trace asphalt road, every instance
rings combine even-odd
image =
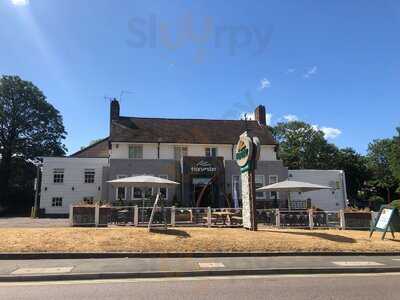
[[[155,279],[138,279],[103,281],[57,282],[11,283],[0,283],[0,299],[5,300],[14,299],[23,300],[27,299],[32,300],[55,299],[59,300],[68,299],[94,299],[98,300],[109,299],[222,299],[236,300],[251,299],[277,299],[294,300],[311,299],[315,300],[324,299],[344,299],[349,300],[358,299],[363,300],[374,299],[400,299],[398,285],[400,281],[400,273],[394,274],[337,275],[304,275],[236,277],[179,278]]]

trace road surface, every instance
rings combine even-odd
[[[277,299],[294,300],[311,299],[315,300],[324,299],[338,299],[353,300],[399,299],[399,292],[400,272],[391,274],[301,275],[222,277],[146,279],[106,280],[81,281],[73,282],[68,281],[48,282],[0,283],[0,299],[5,300],[36,300],[51,299],[64,300],[78,299],[82,300],[91,299],[99,300],[108,299],[116,299],[121,300],[130,299],[216,299],[242,300],[247,299]]]

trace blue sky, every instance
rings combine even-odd
[[[107,136],[109,120],[109,97],[121,97],[121,114],[133,116],[193,118],[239,118],[241,113],[252,111],[257,104],[265,104],[273,125],[280,120],[297,118],[326,130],[330,141],[341,147],[350,146],[363,153],[372,139],[394,136],[395,126],[400,126],[399,110],[400,48],[400,3],[396,1],[228,1],[175,1],[25,0],[0,0],[0,74],[15,74],[36,84],[62,114],[68,134],[66,144],[71,154],[94,139]]]

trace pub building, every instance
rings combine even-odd
[[[260,141],[260,157],[257,166],[255,179],[257,187],[288,179],[288,170],[277,157],[277,145],[266,123],[266,111],[264,106],[260,105],[254,109],[255,120],[176,119],[170,118],[148,118],[120,116],[120,103],[114,99],[110,104],[110,131],[108,137],[67,157],[44,157],[40,206],[44,214],[68,214],[70,204],[84,201],[90,203],[97,200],[113,203],[124,203],[124,205],[149,205],[146,200],[157,192],[149,188],[113,188],[106,182],[114,179],[146,174],[165,178],[182,183],[175,188],[164,188],[160,189],[168,204],[183,207],[241,207],[240,171],[235,159],[235,148],[241,134],[247,130],[248,136],[257,136]],[[274,193],[258,192],[256,196],[258,208],[278,206],[287,207],[287,195],[283,193]]]

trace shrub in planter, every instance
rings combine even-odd
[[[379,210],[381,206],[381,205],[385,204],[385,200],[381,197],[376,195],[374,196],[373,196],[368,199],[370,208],[372,208],[374,210]]]

